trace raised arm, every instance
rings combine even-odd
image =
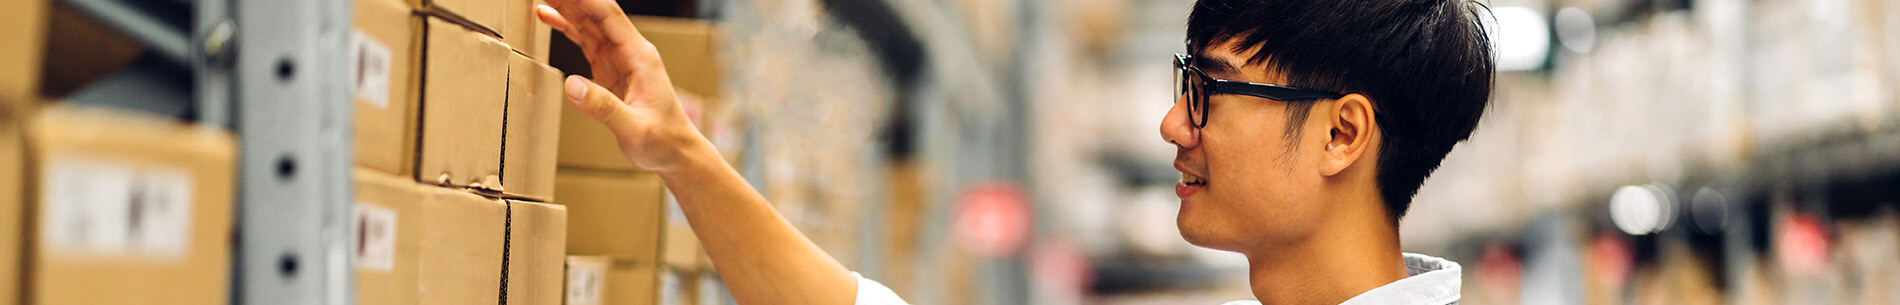
[[[539,8],[539,18],[577,43],[591,64],[595,80],[570,75],[563,92],[582,112],[609,127],[624,155],[637,166],[658,173],[674,196],[734,298],[741,304],[852,304],[856,298],[857,280],[848,270],[799,232],[733,170],[686,118],[655,48],[637,31],[614,0],[547,0],[548,6]]]

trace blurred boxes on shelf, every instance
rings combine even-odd
[[[506,16],[501,33],[503,39],[509,46],[532,59],[546,61],[552,32],[548,25],[539,21],[536,11],[538,5],[545,4],[545,0],[506,0]]]
[[[567,253],[573,255],[594,255],[611,257],[615,259],[648,264],[657,263],[663,225],[664,187],[658,176],[644,172],[591,171],[563,169],[557,174],[555,195],[569,210]]]
[[[504,23],[509,10],[507,6],[510,0],[408,0],[410,4],[418,8],[418,11],[436,18],[440,18],[461,26],[467,27],[471,30],[493,36],[505,28]]]
[[[237,151],[235,140],[228,132],[164,119],[106,110],[54,107],[31,119],[26,172],[33,177],[28,183],[28,236],[33,236],[24,282],[32,304],[222,304],[228,302],[232,227]]]
[[[535,60],[518,54],[509,55],[509,70],[502,150],[501,191],[507,194],[544,202],[554,201],[556,162],[561,130],[561,105],[568,104],[563,96],[561,72]]]
[[[564,305],[640,305],[677,304],[668,297],[666,279],[667,275],[663,269],[651,264],[629,262],[602,256],[569,256],[567,260],[567,271],[565,300]]]
[[[558,304],[562,296],[568,212],[564,206],[507,199],[509,210],[507,249],[507,268],[505,288],[506,304]]]
[[[492,199],[453,189],[434,187],[422,187],[422,212],[423,234],[419,251],[419,304],[473,304],[497,302],[502,281],[506,234],[508,218],[508,205],[497,199]]]
[[[0,119],[0,305],[8,305],[17,304],[20,294],[20,262],[22,258],[25,187],[25,140],[18,120]]]
[[[719,60],[720,32],[718,26],[711,21],[680,18],[645,16],[635,16],[630,18],[643,36],[655,46],[664,61],[668,75],[674,85],[699,95],[714,98],[721,97],[721,72],[723,68]]]
[[[664,230],[663,244],[661,246],[661,257],[660,261],[668,267],[692,271],[700,270],[704,267],[699,259],[703,254],[703,250],[691,227],[682,219],[677,220],[669,219]]]
[[[376,305],[418,304],[420,251],[420,246],[424,230],[423,215],[423,188],[431,186],[419,185],[406,177],[359,168],[354,173],[356,181],[357,234],[357,304]]]
[[[416,177],[418,181],[461,187],[494,187],[500,181],[503,126],[506,98],[509,49],[499,41],[437,18],[428,18],[421,102],[420,143]]]
[[[50,0],[22,0],[12,2],[6,10],[0,12],[0,28],[9,29],[0,33],[0,122],[4,122],[23,115],[24,107],[37,97],[44,44],[46,37],[47,18]]]
[[[409,176],[414,168],[417,146],[418,91],[419,75],[417,71],[422,34],[422,17],[413,15],[409,6],[400,0],[355,0],[353,4],[355,29],[354,50],[356,79],[354,105],[356,162],[359,166],[401,176]]]
[[[607,304],[608,273],[612,268],[614,263],[612,258],[603,256],[567,256],[566,261],[566,269],[564,282],[563,305],[598,305]]]

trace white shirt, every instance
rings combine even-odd
[[[1461,266],[1454,262],[1440,258],[1420,254],[1404,253],[1403,257],[1409,277],[1369,290],[1346,301],[1340,305],[1456,305],[1461,297]],[[856,305],[908,305],[890,289],[874,281],[866,279],[854,272],[859,281]],[[1224,303],[1223,305],[1261,305],[1258,301],[1244,300]]]

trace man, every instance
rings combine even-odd
[[[1163,139],[1179,148],[1174,165],[1184,176],[1175,189],[1183,202],[1177,221],[1183,237],[1195,245],[1245,254],[1249,261],[1250,284],[1258,301],[1239,301],[1228,304],[1455,304],[1459,299],[1460,267],[1451,261],[1399,251],[1398,222],[1419,187],[1456,143],[1470,136],[1487,104],[1492,84],[1493,64],[1480,18],[1485,8],[1469,0],[1199,0],[1188,17],[1188,55],[1175,55],[1177,96],[1160,129]],[[612,0],[551,0],[539,12],[540,18],[578,43],[593,64],[595,81],[569,76],[565,92],[578,108],[611,129],[627,159],[662,176],[737,301],[743,304],[902,304],[886,287],[856,276],[801,235],[733,171],[685,118],[653,46],[641,37]]]

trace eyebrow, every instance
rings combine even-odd
[[[1236,66],[1224,59],[1210,57],[1208,56],[1194,56],[1192,64],[1197,68],[1208,74],[1219,74],[1226,75],[1237,71]]]

